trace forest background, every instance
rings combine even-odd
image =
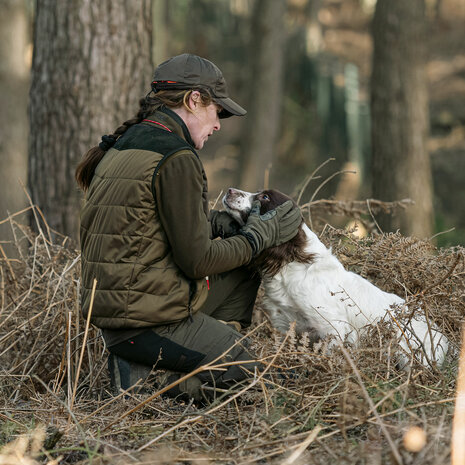
[[[206,169],[212,200],[230,185],[254,191],[266,185],[283,190],[307,202],[320,184],[339,170],[348,170],[322,186],[316,198],[401,200],[408,198],[416,202],[396,217],[377,218],[379,227],[385,231],[400,229],[403,234],[427,238],[448,230],[435,238],[439,247],[465,243],[465,4],[459,0],[414,0],[401,4],[368,0],[182,0],[71,2],[2,0],[0,54],[0,96],[1,100],[0,151],[2,166],[0,174],[0,219],[23,209],[29,204],[24,185],[35,203],[42,209],[50,227],[77,240],[80,195],[73,178],[75,167],[84,152],[136,112],[139,98],[147,94],[154,67],[168,57],[189,51],[216,62],[226,76],[231,95],[249,111],[247,117],[223,120],[222,130],[211,139],[201,154]],[[307,184],[309,174],[330,158],[335,158],[318,172],[321,178]],[[9,227],[3,224],[1,242],[7,246]],[[331,219],[336,226],[344,226],[344,219]]]
[[[460,334],[465,316],[465,206],[465,1],[459,0],[69,0],[0,0],[0,219],[0,256],[0,464],[51,464],[202,463],[346,463],[444,465],[461,452],[462,437],[451,446]],[[407,305],[395,316],[410,319],[419,309],[450,338],[451,350],[445,367],[426,367],[411,358],[411,372],[395,371],[392,356],[396,346],[389,321],[371,327],[359,348],[346,344],[328,354],[324,344],[311,347],[307,335],[298,336],[291,329],[283,339],[267,324],[259,294],[250,331],[244,334],[267,369],[243,388],[201,406],[135,390],[117,395],[111,391],[107,367],[108,353],[97,329],[81,318],[80,305],[79,205],[83,198],[74,181],[74,169],[84,153],[136,112],[139,99],[148,93],[154,67],[168,57],[187,51],[213,60],[225,73],[232,97],[249,111],[246,117],[222,120],[222,128],[200,153],[207,173],[212,201],[231,185],[252,191],[268,185],[293,194],[323,241],[348,269],[358,273],[386,291],[405,296]],[[368,232],[401,230],[401,234],[381,234],[360,239],[345,229],[349,218],[358,218]],[[405,440],[412,428],[425,440],[413,447]],[[24,226],[33,212],[35,232]],[[297,374],[286,379],[280,375],[289,368]],[[265,371],[270,375],[271,386],[261,380]],[[377,215],[384,209],[396,215]],[[154,391],[149,380],[142,387]]]

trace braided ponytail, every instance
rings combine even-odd
[[[152,96],[149,94],[144,98],[140,99],[139,104],[139,111],[133,118],[126,121],[111,134],[102,136],[101,142],[96,146],[88,150],[81,161],[78,165],[75,172],[75,178],[79,187],[85,192],[88,190],[97,166],[106,153],[127,130],[133,125],[141,122],[156,110],[165,106],[171,108],[178,108],[183,105],[190,111],[187,105],[187,101],[190,94],[194,89],[200,92],[203,105],[208,105],[213,101],[208,91],[203,88],[197,88],[188,90],[161,90],[157,92]]]
[[[133,125],[141,122],[145,118],[147,103],[145,97],[139,101],[140,108],[139,111],[135,117],[125,122],[115,130],[113,134],[102,136],[101,142],[96,146],[88,150],[81,161],[78,165],[75,172],[75,178],[79,187],[85,192],[86,192],[90,185],[96,168],[99,163],[108,150],[116,143],[117,139]]]

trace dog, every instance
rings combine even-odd
[[[405,300],[394,294],[385,292],[355,273],[345,270],[340,262],[309,228],[303,221],[297,235],[285,244],[265,250],[254,260],[254,264],[261,273],[264,292],[263,307],[268,314],[272,325],[279,331],[284,333],[288,331],[291,323],[295,322],[295,331],[300,334],[306,332],[322,339],[328,336],[333,336],[329,342],[330,347],[336,343],[336,338],[357,345],[363,332],[368,326],[380,321],[391,319],[393,310],[405,306]],[[397,326],[397,335],[402,352],[397,355],[397,368],[408,370],[409,362],[413,350],[423,365],[427,367],[433,364],[441,365],[445,359],[448,348],[448,340],[433,323],[428,323],[423,315],[418,315],[402,326]],[[222,201],[225,209],[242,227],[245,223],[255,200],[260,201],[260,214],[264,214],[291,199],[286,195],[276,190],[266,190],[256,193],[245,192],[234,188],[229,188]]]

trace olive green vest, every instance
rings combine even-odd
[[[134,328],[147,327],[179,321],[201,308],[207,296],[207,284],[205,280],[189,280],[174,262],[168,240],[162,227],[154,198],[155,177],[161,164],[172,154],[187,150],[194,153],[193,149],[180,137],[163,129],[143,123],[132,126],[105,155],[97,167],[86,197],[81,213],[82,285],[82,311],[86,317],[91,304],[91,292],[94,279],[98,280],[92,307],[91,322],[100,328]],[[209,209],[204,200],[206,215]]]

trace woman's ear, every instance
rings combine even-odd
[[[201,103],[201,95],[199,91],[193,90],[190,94],[188,100],[188,105],[191,110],[194,110],[198,108],[198,107]]]

